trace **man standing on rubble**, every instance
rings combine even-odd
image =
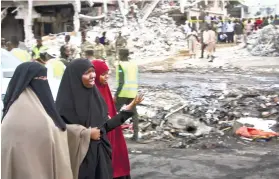
[[[206,20],[203,20],[200,26],[200,35],[201,49],[201,57],[199,58],[204,58],[204,53],[206,46],[205,42],[204,44],[204,39],[203,39],[205,31],[208,29],[208,24],[204,21]]]
[[[187,46],[189,50],[189,47],[190,49],[189,44],[190,43],[188,37],[191,32],[192,32],[192,27],[190,25],[189,20],[188,22],[186,19],[185,24],[183,27],[184,33],[186,37],[187,41]]]
[[[81,48],[81,52],[80,56],[84,58],[85,58],[85,48],[88,46],[93,46],[93,44],[87,41],[86,38],[86,32],[84,31],[81,32],[82,42],[80,48]]]
[[[75,59],[78,58],[77,55],[77,47],[73,44],[70,42],[71,36],[70,35],[66,35],[65,38],[65,45],[63,46],[68,46],[68,47],[70,51],[70,57],[71,59]]]
[[[92,44],[91,46],[89,45],[84,49],[85,51],[85,55],[86,59],[88,59],[91,63],[92,60],[96,60],[96,59],[94,55],[94,49],[93,51],[94,48]]]
[[[93,45],[94,51],[94,55],[97,59],[101,59],[105,60],[106,58],[106,51],[104,45],[100,43],[100,41],[99,37],[96,37],[94,47]]]
[[[117,90],[114,96],[114,100],[116,105],[117,111],[120,111],[123,105],[127,105],[137,96],[138,92],[138,67],[135,63],[128,60],[129,53],[129,49],[120,49],[119,52],[119,56],[120,62],[117,67],[116,70],[116,78],[118,85]],[[134,114],[135,114],[132,118],[133,122],[133,126],[134,134],[132,138],[133,140],[138,141],[139,141],[138,134],[139,130],[138,123],[138,116],[137,111],[135,106],[134,110]]]
[[[239,20],[236,20],[235,22],[234,29],[235,37],[235,41],[236,45],[238,43],[242,40],[243,29],[243,27],[240,23]]]
[[[60,49],[60,58],[61,60],[64,64],[66,66],[73,60],[74,60],[71,56],[71,52],[69,47],[65,45],[63,45]]]
[[[109,43],[106,37],[106,32],[104,32],[103,31],[102,36],[100,39],[100,43],[105,46],[105,45],[109,45]]]
[[[121,31],[120,31],[115,43],[116,47],[115,45],[116,53],[116,59],[120,59],[119,58],[118,54],[119,56],[119,50],[122,49],[126,48],[127,44],[127,41],[126,40],[122,35]]]
[[[42,39],[43,38],[39,37],[37,39],[37,45],[33,47],[32,52],[32,59],[35,60],[36,60],[40,58],[40,53],[46,50],[47,49],[44,45],[43,47],[42,40]]]
[[[19,41],[17,37],[15,36],[14,35],[11,39],[11,53],[16,57],[22,62],[26,62],[31,60],[31,55],[25,50],[21,50],[23,49],[18,48],[19,44]]]

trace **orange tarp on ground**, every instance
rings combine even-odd
[[[275,132],[266,132],[262,130],[257,129],[249,127],[240,127],[236,132],[236,134],[247,138],[269,138],[277,136],[279,136],[279,134]]]

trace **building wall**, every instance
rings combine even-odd
[[[24,33],[23,24],[23,20],[21,20],[15,19],[14,15],[8,14],[5,18],[1,23],[1,37],[6,39],[9,40],[13,36],[17,36],[20,41],[24,41]]]

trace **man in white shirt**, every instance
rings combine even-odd
[[[227,40],[228,38],[228,43],[234,43],[234,23],[231,22],[231,20],[228,20],[228,23],[226,25],[226,33],[228,37]]]
[[[208,12],[207,12],[205,17],[204,18],[206,23],[209,25],[211,24],[211,17],[210,17]]]
[[[191,28],[189,22],[187,21],[185,21],[185,25],[183,27],[185,35],[187,36],[189,32],[190,33],[191,32]]]
[[[188,37],[188,34],[191,33],[191,29],[190,25],[188,21],[185,21],[185,25],[183,27],[186,38]],[[189,41],[187,38],[187,47],[189,48]]]

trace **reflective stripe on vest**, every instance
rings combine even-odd
[[[138,68],[136,64],[132,62],[121,62],[120,64],[124,74],[124,84],[118,96],[118,97],[135,98],[138,92]],[[119,67],[117,67],[116,73],[117,71],[116,78],[116,79],[119,85]]]

